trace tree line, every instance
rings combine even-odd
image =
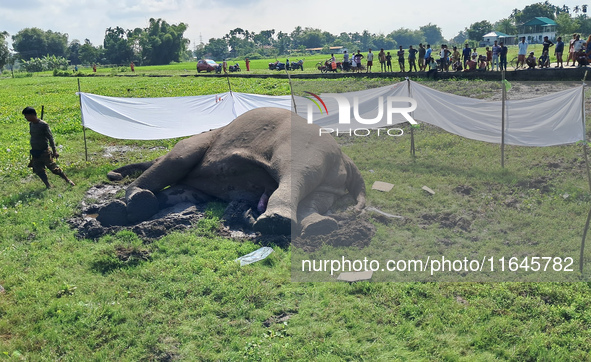
[[[0,31],[0,69],[6,64],[19,60],[24,64],[64,64],[51,57],[64,58],[71,64],[127,64],[132,61],[139,65],[161,65],[190,59],[208,57],[216,59],[246,57],[253,59],[278,56],[311,48],[321,48],[328,54],[331,47],[343,46],[351,51],[373,49],[393,49],[421,43],[440,44],[462,44],[468,41],[473,47],[481,40],[483,35],[492,31],[498,31],[511,35],[517,34],[517,26],[535,17],[545,17],[555,20],[558,25],[558,33],[568,40],[574,31],[585,35],[591,34],[591,19],[587,18],[585,5],[570,8],[565,5],[557,6],[546,1],[528,5],[522,9],[513,9],[509,16],[494,23],[484,19],[471,24],[451,39],[445,40],[439,27],[430,23],[416,29],[400,28],[387,34],[373,34],[366,30],[359,32],[343,32],[335,34],[315,28],[297,26],[289,33],[272,29],[255,32],[240,28],[233,29],[220,38],[212,38],[206,43],[197,44],[194,49],[188,50],[189,40],[183,36],[188,26],[184,23],[170,24],[161,19],[150,19],[147,28],[124,29],[120,27],[106,28],[103,44],[95,46],[86,38],[83,43],[76,39],[68,43],[68,35],[50,30],[45,31],[38,28],[26,28],[12,36],[14,55],[9,51],[7,43],[8,33]]]
[[[128,64],[133,61],[137,64],[146,65],[162,65],[187,59],[187,49],[190,41],[183,36],[188,26],[184,23],[170,24],[163,20],[150,18],[148,27],[129,30],[118,27],[110,27],[106,29],[103,44],[95,46],[86,38],[83,43],[76,39],[68,43],[68,34],[61,33],[50,30],[45,31],[35,27],[23,29],[11,37],[14,55],[10,54],[6,41],[8,33],[4,32],[0,33],[0,69],[5,65],[14,61],[39,63],[53,57],[67,60],[71,65],[88,64]]]

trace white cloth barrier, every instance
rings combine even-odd
[[[419,123],[428,123],[463,137],[493,143],[501,143],[502,106],[500,101],[487,101],[447,94],[411,81],[373,89],[337,94],[321,94],[317,97],[310,93],[304,97],[295,97],[296,112],[321,127],[342,130],[361,128],[375,129],[406,122],[407,118],[402,113],[408,113]],[[292,110],[292,100],[290,96],[269,96],[228,92],[223,94],[186,97],[160,98],[119,98],[80,93],[83,125],[100,133],[114,138],[152,140],[188,136],[224,126],[240,115],[251,109],[262,107],[277,107]],[[506,100],[505,144],[531,146],[548,146],[573,143],[585,139],[585,130],[582,112],[583,91],[582,86],[529,100]],[[416,109],[411,112],[388,112],[389,107],[411,110],[408,101],[400,102],[392,101],[392,97],[412,98],[416,103]],[[341,106],[348,104],[348,117],[343,117],[338,98]],[[368,121],[378,116],[381,112],[383,117],[375,123]],[[344,119],[350,119],[350,124],[338,123]],[[387,113],[391,113],[391,123],[387,122]]]
[[[328,113],[321,104],[322,111],[312,102],[313,96],[296,99],[298,114],[308,119],[312,117],[313,123],[326,128],[341,132],[350,129],[364,128],[373,129],[387,126],[386,117],[389,97],[410,97],[416,101],[417,107],[411,114],[415,121],[437,126],[449,132],[466,138],[493,143],[501,143],[502,113],[502,102],[481,100],[444,93],[410,81],[410,91],[407,82],[359,92],[341,93],[337,97],[346,99],[351,106],[350,115],[351,124],[339,123],[340,114],[335,96],[328,93],[319,95],[326,106]],[[583,85],[572,89],[554,93],[545,96],[521,100],[506,100],[505,105],[505,143],[510,145],[533,146],[548,146],[574,143],[585,138],[585,130],[582,112]],[[381,121],[375,124],[366,124],[355,121],[354,99],[358,97],[358,118],[369,120],[376,117],[381,110],[384,114]],[[408,121],[399,113],[392,115],[392,125]],[[408,104],[393,103],[394,107],[408,107]],[[377,102],[382,96],[382,103]]]
[[[291,109],[291,96],[268,97],[259,95],[228,93],[199,96],[156,98],[123,98],[102,96],[86,93],[80,93],[83,126],[110,137],[122,139],[150,140],[174,138],[188,136],[224,126],[240,115],[248,110],[259,107],[278,107]]]

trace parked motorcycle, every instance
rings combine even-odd
[[[342,62],[334,62],[333,63],[331,59],[329,59],[324,62],[318,62],[317,67],[322,73],[326,73],[330,71],[333,72],[337,72],[337,70],[343,70],[343,67]]]
[[[291,62],[290,66],[291,70],[297,70],[299,69],[303,71],[303,59],[300,60],[295,62]]]
[[[269,63],[269,70],[279,70],[277,71],[285,70],[285,63],[282,63],[278,61],[277,61],[273,63]]]
[[[241,70],[241,69],[238,63],[234,64],[236,65],[230,65],[229,67],[229,71],[232,72],[240,72]]]

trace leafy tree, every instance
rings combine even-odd
[[[203,56],[209,56],[215,59],[222,59],[227,57],[229,52],[228,49],[228,45],[225,40],[220,38],[216,39],[217,38],[211,38],[208,42],[203,48]]]
[[[558,25],[557,30],[558,34],[563,36],[567,36],[566,39],[569,39],[571,34],[577,31],[581,25],[577,18],[572,18],[568,13],[564,12],[557,15],[556,20]]]
[[[466,29],[467,34],[469,39],[476,41],[480,41],[485,34],[492,31],[492,25],[489,21],[485,20],[482,20],[482,21],[471,24],[469,28]]]
[[[410,45],[414,45],[416,46],[420,43],[426,42],[425,37],[423,32],[419,30],[412,30],[405,28],[401,28],[394,31],[387,35],[391,38],[400,46],[401,45],[406,48]]]
[[[68,35],[49,30],[45,32],[38,28],[25,28],[12,37],[14,50],[17,52],[20,59],[24,59],[37,58],[46,55],[54,55],[62,57],[66,57]]]
[[[494,23],[493,28],[496,31],[502,32],[509,35],[516,34],[517,34],[517,29],[512,18],[504,18]]]
[[[418,29],[424,34],[425,39],[425,43],[426,42],[430,44],[440,44],[444,42],[445,41],[443,37],[441,32],[441,28],[436,25],[430,23],[427,25],[422,26]]]
[[[555,20],[555,14],[562,12],[563,8],[551,4],[547,1],[527,5],[524,9],[520,10],[514,9],[511,16],[515,21],[516,24],[522,24],[536,17],[546,17]]]
[[[10,53],[6,39],[7,38],[9,34],[5,31],[1,32],[0,33],[0,70],[8,63],[9,59]]]
[[[283,33],[281,30],[277,35],[276,46],[279,54],[285,54],[290,49],[291,43],[291,39],[287,33]]]
[[[99,62],[100,58],[101,49],[97,48],[93,46],[89,39],[85,39],[85,42],[79,47],[78,54],[79,59],[82,64],[93,64]]]
[[[47,47],[46,54],[53,55],[59,57],[66,57],[68,48],[68,35],[57,32],[54,32],[50,30],[45,31],[45,36],[47,40]]]
[[[588,18],[585,14],[581,14],[583,15],[580,15],[575,18],[579,24],[579,28],[578,31],[582,34],[591,34],[591,18]]]
[[[260,47],[265,46],[271,46],[273,42],[273,34],[274,36],[276,30],[272,29],[270,30],[264,30],[262,31],[258,34],[254,35],[253,39],[256,45],[256,46]]]
[[[290,36],[292,40],[292,46],[294,47],[298,47],[302,46],[301,40],[301,36],[303,32],[303,30],[301,26],[297,26],[291,33]]]
[[[187,25],[183,23],[170,25],[165,21],[161,19],[155,19],[151,18],[149,21],[149,27],[140,34],[140,31],[135,31],[130,34],[130,39],[139,38],[139,44],[141,51],[142,63],[153,65],[169,64],[171,62],[179,62],[181,58],[181,54],[186,50],[189,40],[183,37],[184,33],[187,29]]]
[[[460,31],[454,38],[453,37],[451,42],[454,44],[464,44],[468,38],[467,29],[463,31]]]
[[[392,49],[396,48],[397,44],[397,42],[393,39],[389,37],[387,37],[383,34],[380,34],[375,37],[373,41],[373,45],[375,46],[375,49]]]
[[[58,57],[54,55],[47,55],[40,58],[31,58],[30,60],[26,60],[22,62],[22,67],[28,72],[38,72],[50,70],[57,70],[61,69],[63,70],[67,69],[68,64],[68,60],[63,57]]]
[[[79,41],[75,39],[69,44],[68,49],[68,58],[67,58],[70,62],[70,64],[80,64],[79,54],[79,50],[81,45]]]
[[[299,40],[298,43],[303,45],[307,48],[315,48],[322,47],[325,43],[323,34],[321,30],[319,29],[306,28],[299,36]]]
[[[373,39],[373,35],[366,30],[364,30],[359,38],[361,50],[362,49],[376,48],[374,45],[372,41]]]
[[[123,64],[131,61],[133,57],[133,52],[127,38],[127,32],[122,28],[118,26],[114,28],[110,27],[106,29],[104,41],[103,42],[106,60],[112,64]]]

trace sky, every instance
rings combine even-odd
[[[399,28],[417,29],[430,23],[439,26],[445,39],[451,39],[471,24],[483,20],[494,22],[509,16],[513,8],[522,9],[529,4],[543,1],[521,0],[500,0],[486,1],[464,0],[384,1],[368,0],[212,0],[8,0],[0,0],[0,32],[7,31],[11,37],[23,29],[32,27],[68,34],[68,41],[77,39],[81,42],[88,38],[95,46],[102,44],[106,28],[119,26],[125,29],[146,28],[150,18],[161,18],[170,24],[184,23],[189,26],[184,36],[191,41],[190,49],[202,40],[206,44],[210,38],[219,38],[236,27],[257,32],[270,29],[290,33],[296,26],[316,28],[338,35],[342,32],[361,32],[365,30],[377,34],[387,34]],[[559,2],[572,8],[585,3],[571,1]]]

